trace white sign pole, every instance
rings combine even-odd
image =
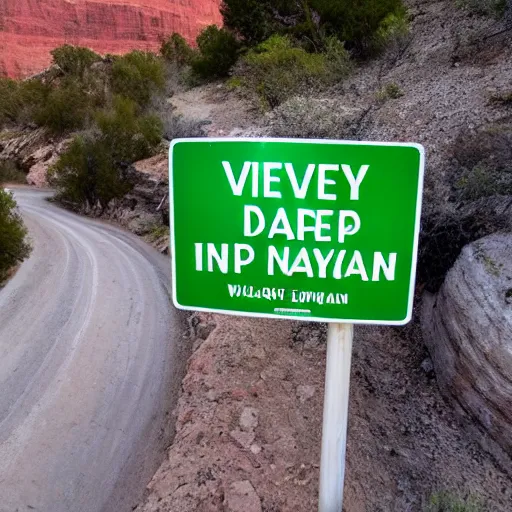
[[[319,499],[319,512],[342,512],[345,464],[350,377],[353,331],[353,324],[330,323],[328,327],[327,354],[323,423]]]

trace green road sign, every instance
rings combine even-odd
[[[353,323],[404,324],[411,318],[421,203],[424,162],[424,148],[415,144],[407,144],[275,139],[185,139],[173,141],[170,151],[171,238],[173,270],[173,300],[178,308],[252,316]]]

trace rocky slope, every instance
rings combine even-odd
[[[316,508],[325,350],[325,333],[320,326],[203,315],[191,322],[197,349],[190,360],[177,413],[177,435],[165,461],[149,486],[147,499],[137,510],[144,512],[196,511],[249,512],[308,512]],[[450,0],[411,0],[412,38],[356,71],[349,81],[320,98],[293,100],[273,114],[260,133],[374,140],[419,141],[427,147],[425,215],[444,210],[471,225],[476,216],[479,236],[507,228],[501,204],[487,201],[466,205],[462,211],[451,198],[458,163],[454,161],[454,145],[484,126],[497,132],[510,121],[510,106],[490,101],[493,96],[508,93],[512,77],[510,35],[497,20],[469,14]],[[512,499],[510,460],[495,458],[472,428],[478,422],[470,415],[464,420],[440,394],[433,363],[425,347],[418,320],[406,328],[356,327],[355,334],[348,441],[345,508],[349,512],[422,511],[431,494],[444,490],[461,497],[476,495],[484,511],[509,512]],[[215,93],[193,90],[173,100],[181,113],[199,119],[208,112],[215,128],[210,134],[240,134],[258,131],[242,126],[247,115],[228,98],[220,98],[218,109],[212,106],[212,96],[220,95],[220,87]],[[390,83],[400,88],[400,98],[381,95]],[[485,209],[485,222],[476,214]],[[449,238],[463,233],[448,231]],[[430,259],[444,258],[434,252]],[[454,250],[461,250],[464,237]]]
[[[218,315],[201,315],[190,318],[192,339],[196,341],[177,412],[177,434],[167,458],[149,486],[145,502],[136,509],[145,512],[289,512],[309,512],[316,508],[325,351],[325,327],[287,322],[240,319]],[[427,182],[425,214],[444,206],[463,225],[471,225],[478,212],[487,211],[486,221],[479,220],[479,238],[498,228],[510,230],[505,213],[510,201],[472,203],[454,211],[449,184],[457,167],[452,150],[456,140],[486,125],[497,131],[510,121],[510,105],[491,102],[491,97],[509,92],[512,75],[510,33],[492,36],[504,28],[495,19],[472,16],[449,0],[410,0],[413,37],[402,46],[360,68],[349,81],[320,98],[294,100],[263,121],[251,108],[221,85],[214,84],[177,95],[172,100],[179,113],[198,120],[209,119],[208,135],[289,134],[375,140],[416,140],[427,147]],[[421,511],[430,494],[444,490],[463,496],[477,495],[486,511],[509,512],[512,497],[510,462],[499,463],[466,425],[477,422],[469,416],[464,423],[439,392],[433,365],[417,322],[405,328],[360,327],[356,328],[351,390],[345,509],[351,512]],[[167,247],[166,235],[157,228],[166,217],[166,157],[162,156],[133,166],[139,174],[132,194],[115,205],[107,215],[140,233],[162,234],[161,247]],[[378,98],[388,84],[396,84],[403,94],[397,98]]]
[[[47,67],[51,60],[50,51],[63,43],[86,46],[100,53],[125,53],[134,49],[154,50],[159,48],[161,37],[178,31],[191,43],[203,27],[212,23],[220,24],[219,0],[193,0],[185,2],[178,0],[28,0],[0,0],[0,76],[23,77],[36,73]]]

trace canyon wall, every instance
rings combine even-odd
[[[43,71],[51,62],[50,50],[65,43],[86,46],[102,54],[110,53],[114,54],[125,53],[133,49],[158,50],[161,38],[175,32],[182,34],[192,44],[201,29],[210,24],[221,24],[222,19],[219,10],[220,0],[112,0],[108,1],[94,0],[0,0],[0,76],[25,77]]]

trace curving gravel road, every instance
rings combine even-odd
[[[112,226],[80,217],[53,206],[45,200],[49,193],[17,188],[15,196],[30,233],[34,250],[15,276],[0,293],[0,512],[122,512],[130,510],[141,496],[147,483],[163,458],[163,449],[170,437],[169,411],[175,402],[183,367],[182,340],[183,322],[170,303],[170,261],[133,236]]]

